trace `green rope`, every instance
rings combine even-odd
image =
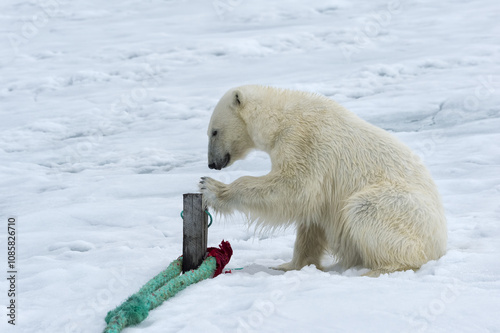
[[[208,214],[209,218],[210,216],[210,221],[208,225],[209,228],[212,224],[213,220],[212,216],[207,209],[206,211],[205,209],[205,213]],[[181,211],[180,215],[183,220],[183,211]]]
[[[120,333],[126,326],[135,325],[143,321],[147,316],[149,311],[159,306],[166,300],[185,288],[190,285],[211,277],[214,273],[216,269],[216,257],[207,257],[199,267],[198,269],[189,271],[179,276],[182,269],[182,256],[172,262],[167,268],[148,282],[135,294],[131,296],[122,304],[108,313],[105,319],[107,326],[103,333]]]

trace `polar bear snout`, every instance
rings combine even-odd
[[[231,157],[229,153],[226,153],[222,159],[216,159],[218,160],[209,157],[209,162],[208,166],[211,170],[212,169],[220,170],[228,165],[230,161]]]

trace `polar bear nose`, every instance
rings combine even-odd
[[[232,156],[228,153],[224,156],[224,160],[220,160],[209,158],[209,162],[208,166],[211,170],[212,169],[220,170],[224,168],[229,164],[231,157]]]

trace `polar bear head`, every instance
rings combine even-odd
[[[208,165],[210,169],[215,169],[219,170],[230,165],[235,161],[244,158],[249,151],[254,148],[254,144],[248,133],[247,127],[241,116],[241,112],[245,106],[245,97],[240,89],[232,89],[225,94],[220,100],[215,108],[210,121],[207,134],[209,138],[208,157]]]

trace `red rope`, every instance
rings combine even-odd
[[[211,247],[207,249],[207,257],[211,256],[216,258],[217,267],[214,273],[213,277],[215,277],[222,273],[223,269],[229,262],[231,257],[233,253],[231,246],[229,242],[223,240],[219,246],[219,248]]]

